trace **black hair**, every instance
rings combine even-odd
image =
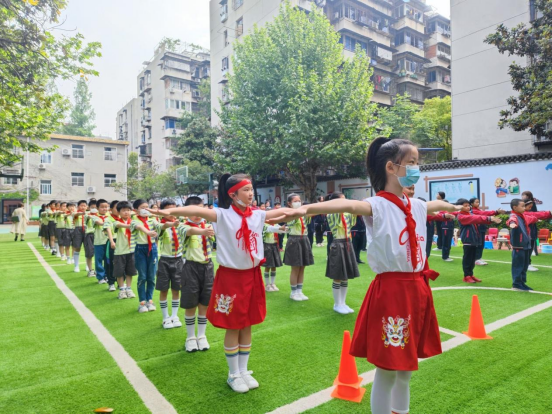
[[[422,197],[417,197],[418,199],[424,202],[427,202],[425,201],[427,200]]]
[[[440,191],[438,193],[442,200],[444,200],[446,196],[445,193],[446,192]]]
[[[161,203],[160,207],[161,209],[165,209],[166,207],[170,205],[175,205],[176,207],[176,203],[175,200],[171,199],[164,199]]]
[[[381,137],[374,140],[369,146],[366,159],[366,165],[371,185],[376,192],[384,190],[387,180],[386,165],[388,161],[399,164],[403,158],[407,155],[411,147],[415,146],[411,141],[404,139],[390,139]]]
[[[274,206],[281,206],[281,203],[280,202],[276,202],[275,201]]]
[[[292,193],[288,195],[287,199],[287,203],[288,205],[291,204],[291,200],[296,197],[299,197],[300,199],[300,195],[296,193]]]
[[[142,199],[136,199],[133,203],[133,207],[134,209],[138,209],[138,207],[142,204],[148,204],[148,202],[146,200]]]
[[[510,205],[512,209],[516,206],[517,206],[521,203],[524,202],[524,204],[526,204],[523,200],[518,198],[515,198],[511,200]]]
[[[23,207],[25,205],[21,202],[19,202],[18,205],[19,208]]]
[[[218,191],[219,208],[229,209],[233,201],[232,200],[228,193],[229,189],[240,182],[246,179],[251,180],[251,176],[244,174],[236,174],[232,175],[228,173],[224,173],[219,180]]]
[[[55,205],[56,204],[56,200],[53,200],[49,202],[47,206]]]
[[[474,205],[473,204],[476,200],[480,200],[477,197],[473,197],[468,200],[470,201],[468,201],[470,205]]]
[[[61,201],[60,202],[60,206],[64,204],[68,205],[67,204],[67,202]]]
[[[534,197],[531,191],[524,191],[522,194],[522,196],[527,196],[529,200],[533,200],[534,198]]]
[[[77,206],[79,206],[84,203],[85,204],[88,206],[88,204],[86,200],[79,200],[77,204]]]
[[[132,204],[128,201],[121,201],[117,203],[116,208],[119,213],[122,209],[131,209],[132,211],[133,207]]]
[[[343,197],[343,193],[339,192],[336,192],[332,193],[329,199],[332,200],[336,199],[341,198],[342,195]]]
[[[97,206],[100,206],[101,204],[105,204],[104,203],[109,205],[108,201],[104,199],[99,199],[97,202]]]
[[[188,197],[185,202],[185,206],[201,205],[204,204],[204,200],[197,196],[190,196],[192,197]]]
[[[90,199],[88,205],[89,206],[93,205],[97,205],[97,200],[95,199]]]
[[[317,196],[316,198],[317,202],[322,202],[324,201],[324,197],[322,196]]]
[[[456,205],[464,205],[466,203],[472,204],[466,199],[464,198],[459,198],[456,203]]]
[[[110,204],[110,209],[112,209],[120,202],[117,200],[113,200]]]
[[[153,203],[150,205],[150,209],[154,209],[153,208],[158,206],[157,203]]]
[[[76,207],[75,203],[71,202],[68,202],[67,205],[68,209],[70,207]]]

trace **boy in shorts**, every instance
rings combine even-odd
[[[162,325],[164,329],[169,329],[183,326],[178,317],[178,313],[181,284],[181,279],[184,263],[182,259],[183,246],[187,236],[200,235],[212,236],[214,232],[208,229],[204,229],[185,226],[178,221],[175,216],[167,216],[161,220],[157,227],[157,232],[159,233],[160,251],[161,257],[158,264],[157,280],[155,288],[160,292],[160,305],[163,315],[163,321]],[[171,208],[175,208],[176,204],[174,200],[168,199],[161,202],[161,209]],[[172,293],[172,315],[169,316],[167,297],[169,288]]]
[[[88,209],[85,221],[85,234],[83,242],[85,253],[86,265],[87,277],[96,277],[96,272],[93,267],[93,260],[95,252],[94,244],[95,228],[94,223],[92,217],[98,215],[97,203],[95,199],[91,199],[88,204]]]
[[[214,278],[214,267],[211,257],[214,231],[212,225],[207,223],[201,217],[191,217],[183,224],[190,229],[194,228],[208,230],[204,236],[197,235],[188,237],[184,243],[184,255],[185,261],[181,281],[181,307],[185,309],[185,318],[187,333],[185,347],[187,352],[204,351],[210,347],[205,334],[207,319],[206,315],[211,295]],[[203,200],[199,197],[193,196],[186,199],[185,206],[195,205],[203,206]],[[198,310],[198,333],[196,338],[195,331],[196,309]]]
[[[63,235],[63,239],[61,243],[65,247],[66,261],[67,264],[73,264],[73,258],[72,245],[74,230],[74,220],[73,215],[76,211],[76,204],[71,202],[67,204],[67,210],[64,215],[65,225],[65,230]]]
[[[86,200],[80,200],[77,204],[77,211],[72,214],[75,228],[73,234],[72,246],[73,248],[73,256],[74,272],[79,274],[80,270],[79,265],[80,251],[84,241],[86,229],[85,223],[86,221],[86,214],[87,204]]]
[[[109,204],[105,199],[101,199],[97,202],[98,208],[98,213],[96,214],[91,211],[88,221],[91,225],[94,231],[93,241],[96,275],[99,284],[103,284],[107,283],[106,273],[107,265],[107,259],[108,237],[104,229],[105,224],[109,217],[107,214],[109,210]]]
[[[116,279],[113,274],[114,250],[116,246],[116,233],[112,229],[112,224],[116,221],[115,218],[119,217],[116,207],[119,202],[118,200],[114,200],[109,204],[109,209],[108,216],[104,224],[104,230],[108,238],[108,246],[106,250],[107,260],[106,275],[108,284],[109,284],[108,291],[116,291],[115,285]]]
[[[57,244],[59,248],[58,255],[63,262],[67,259],[63,242],[65,235],[66,225],[65,220],[65,216],[67,208],[67,202],[60,202],[60,209],[55,212],[56,234]]]

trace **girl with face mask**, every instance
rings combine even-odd
[[[309,300],[307,296],[303,294],[304,271],[306,266],[314,265],[312,250],[308,237],[306,217],[300,217],[288,223],[289,235],[284,254],[284,265],[291,266],[290,281],[291,288],[290,299],[297,301]],[[299,194],[292,193],[288,196],[287,201],[289,207],[295,210],[301,208],[302,204]]]

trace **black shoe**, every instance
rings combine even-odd
[[[57,252],[55,249],[51,251],[51,255],[55,256],[57,253]]]
[[[357,264],[364,264],[366,263],[360,260],[359,261],[358,259]]]
[[[524,283],[522,284],[527,290],[531,291],[535,290],[533,289]]]
[[[14,239],[14,241],[17,241],[18,237],[16,236]]]
[[[522,291],[530,291],[531,289],[523,285],[517,285],[516,284],[512,285],[512,287],[513,290]]]
[[[25,241],[23,240],[25,239],[20,239],[21,242]]]

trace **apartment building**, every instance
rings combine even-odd
[[[452,92],[452,111],[453,157],[459,159],[474,159],[492,157],[514,156],[552,151],[552,140],[547,137],[533,137],[527,132],[517,132],[510,128],[499,129],[500,111],[508,108],[507,99],[515,93],[511,85],[511,79],[508,73],[509,67],[512,62],[522,65],[527,63],[527,57],[511,56],[499,54],[496,47],[484,43],[485,38],[496,30],[499,23],[511,28],[521,23],[529,24],[537,15],[532,1],[528,0],[507,1],[495,0],[451,0],[451,21],[454,27],[452,38],[454,49],[452,56],[452,74],[454,81]]]
[[[363,49],[370,58],[374,73],[372,78],[374,85],[373,101],[386,106],[392,105],[392,96],[398,93],[409,93],[413,101],[421,104],[428,97],[450,95],[450,22],[444,17],[434,13],[424,0],[291,0],[291,4],[308,12],[317,7],[321,7],[336,30],[340,33],[345,57],[352,57],[357,46]],[[211,47],[213,75],[211,93],[213,125],[218,124],[219,120],[215,111],[219,109],[219,99],[228,102],[226,86],[227,76],[231,69],[232,44],[255,25],[261,26],[273,20],[279,12],[281,0],[210,0]],[[438,53],[439,49],[449,54],[449,64]],[[431,66],[431,79],[426,79]],[[447,70],[448,74],[439,76]]]
[[[117,182],[126,182],[126,177],[128,150],[129,143],[125,141],[91,137],[86,137],[52,134],[49,140],[39,143],[45,150],[40,153],[30,153],[27,167],[27,160],[20,166],[12,168],[3,168],[3,174],[20,174],[22,168],[24,172],[23,179],[7,177],[0,178],[0,192],[7,193],[16,191],[25,194],[28,187],[39,192],[39,198],[32,203],[33,211],[42,204],[53,200],[77,201],[81,199],[100,198],[111,200],[125,198],[126,195],[115,191],[112,185]],[[50,153],[46,148],[54,149]]]
[[[175,145],[177,136],[182,132],[179,121],[184,111],[191,112],[197,110],[197,101],[201,98],[198,86],[201,80],[210,76],[210,54],[206,51],[197,51],[186,47],[178,52],[167,49],[163,43],[156,48],[153,58],[144,62],[144,66],[137,77],[137,96],[118,112],[116,121],[117,135],[120,139],[130,139],[132,150],[138,152],[140,161],[151,165],[156,164],[163,171],[181,163],[181,158],[175,155],[172,150]]]

